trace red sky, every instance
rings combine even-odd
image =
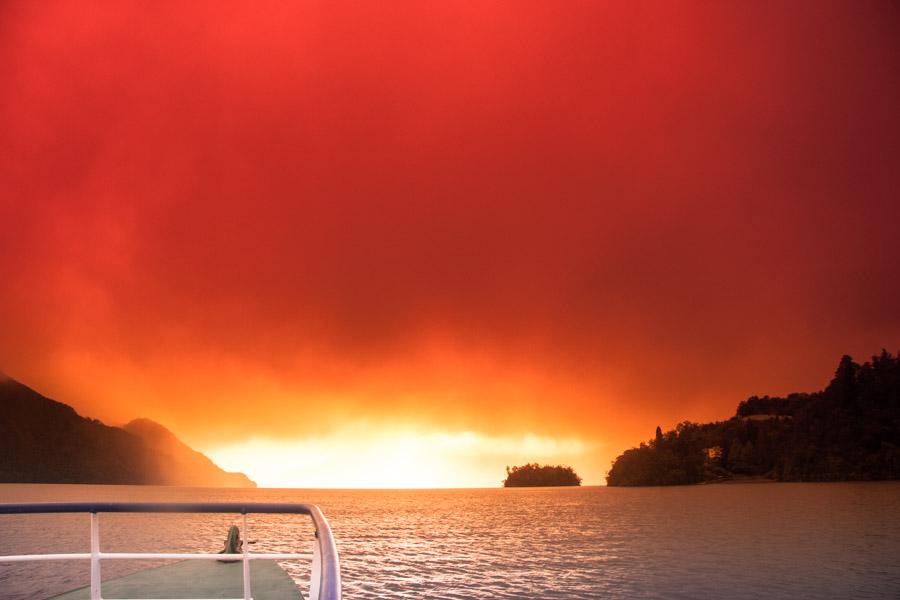
[[[900,207],[900,9],[892,3],[488,3],[254,3],[4,2],[0,18],[0,370],[111,424],[142,415],[160,421],[196,447],[224,457],[223,445],[321,442],[316,447],[388,437],[401,430],[420,441],[474,435],[482,446],[510,444],[501,457],[509,462],[571,458],[589,483],[598,483],[614,455],[678,421],[726,418],[747,395],[820,389],[844,352],[859,358],[900,346]],[[482,483],[460,474],[451,484]]]

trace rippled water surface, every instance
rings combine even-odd
[[[900,598],[900,483],[774,484],[762,483],[668,488],[578,488],[381,491],[294,490],[227,490],[108,486],[0,485],[0,502],[79,500],[313,502],[320,506],[332,525],[342,562],[345,599],[392,598]],[[237,518],[225,515],[102,515],[100,532],[104,551],[219,551],[228,526]],[[1,554],[37,552],[87,552],[89,535],[87,515],[0,516]],[[83,563],[0,565],[0,596],[13,599],[41,598],[88,583],[88,567]],[[310,550],[313,532],[306,516],[259,516],[251,518],[249,538],[258,540],[254,550]],[[146,567],[146,563],[103,562],[104,579]],[[285,564],[305,594],[309,565]]]

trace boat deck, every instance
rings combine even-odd
[[[122,577],[103,581],[102,594],[105,599],[146,599],[175,598],[182,599],[201,598],[205,599],[228,598],[234,599],[243,598],[242,562],[225,563],[207,560],[184,560],[173,564],[144,570]],[[273,560],[252,560],[250,564],[250,576],[253,600],[301,600],[302,596],[291,578]],[[86,587],[56,596],[52,600],[90,600],[90,588]]]

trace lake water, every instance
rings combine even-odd
[[[372,491],[196,489],[110,486],[0,485],[1,502],[89,500],[309,502],[319,504],[331,524],[341,557],[345,599],[418,598],[792,598],[900,598],[900,482],[881,483],[782,484],[766,483],[635,489],[594,487],[578,488]],[[228,526],[237,519],[226,515],[143,515],[101,515],[101,541],[105,551],[218,551]],[[0,516],[1,554],[88,551],[88,515]],[[40,598],[88,584],[88,566],[85,562],[0,565],[0,597],[8,599]],[[253,516],[249,538],[258,540],[255,550],[309,551],[312,529],[306,516]],[[103,563],[104,580],[148,565],[108,560]],[[305,594],[309,566],[294,564],[289,569]]]

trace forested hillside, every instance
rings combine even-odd
[[[792,394],[786,397],[752,397],[740,403],[735,416],[726,421],[704,424],[685,422],[665,434],[658,428],[653,439],[625,452],[615,460],[607,477],[608,486],[627,486],[687,484],[730,479],[736,476],[764,476],[775,480],[796,481],[875,480],[900,478],[900,357],[884,352],[861,365],[856,363],[848,355],[842,358],[829,385],[820,392]]]

